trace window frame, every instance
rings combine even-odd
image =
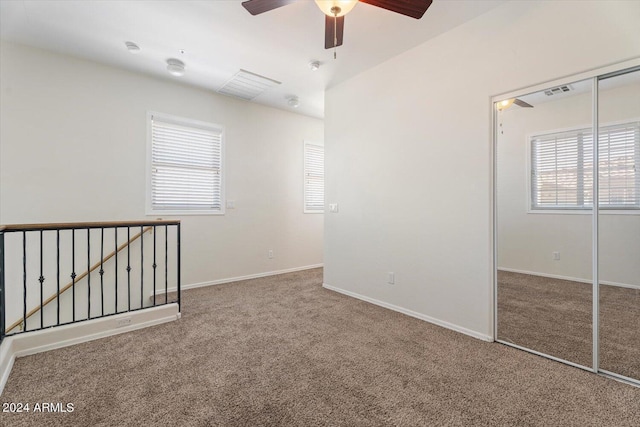
[[[225,161],[225,129],[223,125],[168,114],[151,111],[147,111],[146,119],[147,123],[146,171],[146,192],[145,211],[146,215],[151,216],[166,215],[164,216],[183,215],[224,215],[226,206],[225,197],[226,170]],[[153,161],[152,156],[153,144],[152,121],[154,117],[160,121],[164,121],[181,126],[205,129],[220,132],[220,209],[154,209],[152,197],[152,177]]]
[[[325,181],[324,176],[324,145],[322,144],[304,140],[303,145],[303,214],[325,214],[325,198],[324,185]],[[322,178],[323,186],[323,204],[321,209],[308,209],[307,206],[307,153],[307,147],[309,145],[323,148],[322,149],[323,157],[323,174]]]
[[[581,207],[534,207],[533,192],[533,175],[532,140],[536,137],[558,133],[579,132],[583,130],[592,128],[591,124],[582,125],[530,133],[525,136],[526,140],[525,148],[526,150],[526,163],[527,185],[526,198],[527,213],[532,214],[550,214],[591,215],[593,212],[593,205]],[[599,206],[599,213],[606,215],[640,215],[640,207],[635,207],[631,206],[627,207],[617,206],[613,207]],[[640,122],[640,118],[630,118],[621,120],[599,124],[599,128],[604,128]],[[640,192],[640,188],[636,190]]]

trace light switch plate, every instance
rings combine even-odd
[[[335,213],[339,212],[338,211],[338,204],[336,203],[331,203],[330,202],[329,207],[330,212]]]

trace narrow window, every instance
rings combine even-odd
[[[306,142],[304,144],[304,213],[324,213],[324,147],[320,145]]]

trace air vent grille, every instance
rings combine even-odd
[[[252,100],[262,93],[271,88],[280,84],[281,82],[244,70],[240,70],[218,90],[218,93],[236,97],[247,100]]]
[[[569,85],[561,85],[563,86],[553,87],[555,88],[546,89],[544,93],[548,96],[552,96],[556,95],[573,91],[573,88]]]

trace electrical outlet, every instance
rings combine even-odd
[[[274,257],[274,253],[273,250],[268,250],[268,258],[271,259]]]
[[[393,272],[388,272],[388,284],[394,284],[395,282],[395,273]]]
[[[560,260],[560,252],[553,252],[553,260],[557,260],[556,261]]]
[[[122,327],[130,325],[132,320],[131,317],[127,317],[125,318],[121,318],[116,320],[116,327]]]

